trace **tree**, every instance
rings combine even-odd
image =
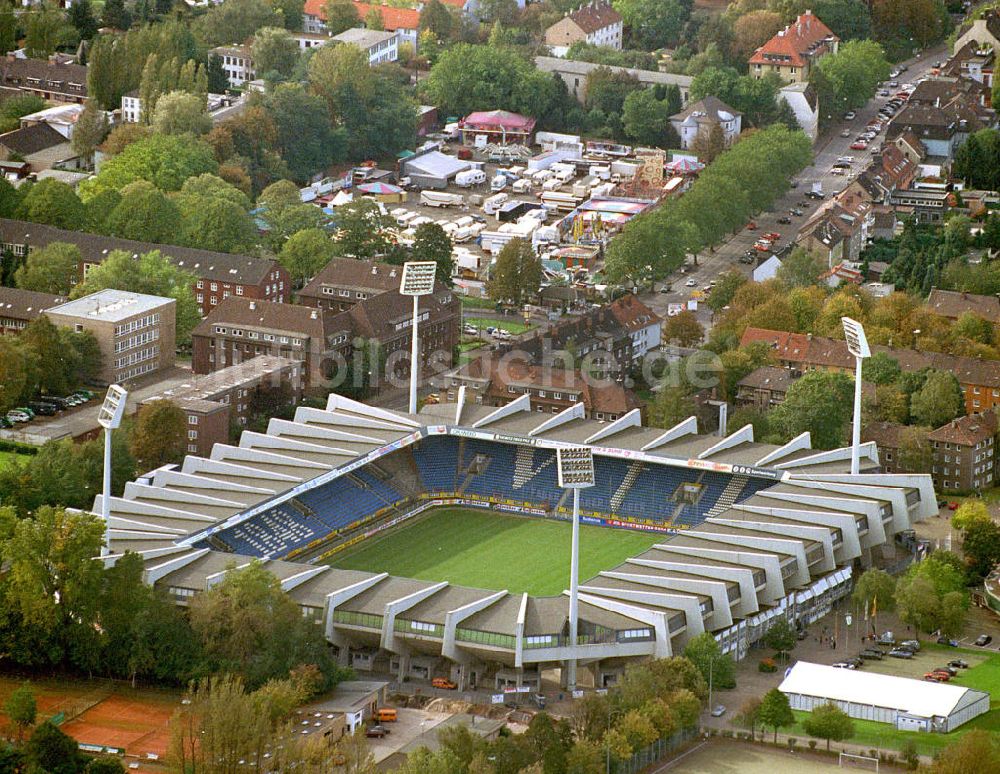
[[[66,296],[76,282],[82,260],[82,255],[77,245],[61,242],[53,242],[29,253],[24,264],[15,273],[15,281],[18,287],[23,289]]]
[[[74,151],[89,163],[95,150],[106,138],[110,130],[110,125],[105,112],[94,101],[87,103],[78,118],[72,135],[71,144]],[[73,4],[72,9],[78,8],[78,4]]]
[[[896,580],[882,569],[872,568],[863,573],[855,583],[852,598],[859,610],[880,610],[884,612],[891,612],[895,607],[895,594]]]
[[[954,513],[952,517],[952,526],[956,529],[963,532],[980,522],[988,522],[992,521],[987,505],[982,499],[968,499],[963,502]]]
[[[678,146],[678,139],[669,119],[673,112],[667,100],[658,100],[651,89],[639,89],[629,93],[624,100],[623,107],[624,133],[628,138],[645,146],[669,148]]]
[[[209,93],[221,94],[226,92],[230,86],[229,80],[223,65],[222,57],[210,53],[207,62],[206,74],[207,80],[207,86]]]
[[[123,238],[156,243],[167,243],[176,241],[181,225],[180,211],[176,203],[150,182],[143,180],[137,180],[122,189],[120,201],[108,215],[103,225],[108,233]]]
[[[449,40],[455,21],[448,9],[440,0],[432,0],[424,4],[419,16],[419,26],[421,30],[430,30],[438,41]]]
[[[719,644],[709,632],[703,632],[690,640],[684,649],[683,655],[697,667],[707,682],[711,682],[717,688],[736,688],[735,669],[735,663],[730,655],[722,653]]]
[[[795,721],[787,696],[775,687],[766,693],[762,699],[759,714],[759,719],[763,726],[771,726],[774,730],[774,740],[776,744],[778,730],[783,727],[793,725]]]
[[[152,251],[135,258],[128,251],[111,251],[100,265],[93,266],[88,273],[85,280],[73,289],[72,296],[78,298],[108,287],[134,292],[173,298],[177,301],[176,316],[177,344],[182,346],[189,341],[191,332],[201,319],[200,308],[195,299],[193,290],[196,280],[194,275],[175,266],[158,251]]]
[[[811,736],[827,740],[827,751],[829,751],[831,741],[843,741],[852,737],[854,733],[853,719],[836,705],[831,702],[814,708],[803,721],[803,729]]]
[[[205,96],[181,91],[173,91],[159,97],[153,110],[150,123],[155,133],[169,135],[180,135],[189,134],[197,136],[205,134],[212,129],[212,119],[207,115]]]
[[[0,107],[0,131],[7,132],[20,128],[20,117],[43,110],[46,106],[45,101],[33,94],[18,94],[6,100]]]
[[[190,608],[191,626],[203,643],[207,660],[214,672],[241,675],[251,687],[261,686],[269,680],[287,674],[290,669],[301,664],[315,664],[325,677],[324,687],[331,687],[339,678],[339,671],[327,648],[322,629],[311,620],[303,617],[299,608],[282,590],[279,581],[260,563],[255,561],[246,567],[227,571],[222,581],[193,599]]]
[[[377,204],[367,199],[359,199],[341,206],[337,210],[337,222],[338,231],[335,243],[339,255],[364,259],[369,259],[386,254],[389,250],[388,222],[381,212]]]
[[[89,762],[83,771],[84,774],[126,774],[126,769],[119,759],[110,755],[107,755],[94,758]]]
[[[125,8],[124,0],[106,0],[102,13],[102,25],[111,29],[126,30],[131,26],[131,15]]]
[[[969,774],[973,772],[980,772],[1000,770],[1000,742],[993,731],[973,729],[955,739],[937,756],[930,769],[931,774]]]
[[[691,3],[680,0],[616,0],[613,5],[623,18],[630,47],[650,51],[666,46],[673,47],[679,42],[682,30],[691,13]]]
[[[819,277],[827,268],[822,257],[803,248],[797,246],[782,262],[777,274],[778,279],[790,287],[806,287],[817,284]]]
[[[779,430],[784,438],[792,438],[806,431],[810,432],[813,448],[830,449],[839,446],[843,441],[846,425],[850,417],[852,403],[853,387],[849,378],[841,373],[811,371],[800,378],[789,387],[785,401],[771,412],[772,426]]]
[[[354,27],[360,26],[361,18],[354,4],[348,0],[331,0],[325,5],[326,26],[329,34],[335,35]]]
[[[889,76],[889,68],[883,49],[879,44],[869,40],[856,40],[842,43],[836,53],[824,57],[817,62],[817,69],[828,88],[833,101],[828,103],[824,110],[837,112],[860,108],[874,96],[879,84]]]
[[[928,373],[923,386],[911,396],[910,412],[917,423],[936,428],[941,426],[964,413],[965,403],[963,393],[956,377],[952,372],[933,370]]]
[[[492,274],[487,286],[490,298],[498,302],[510,303],[519,308],[526,299],[537,293],[541,279],[541,264],[530,242],[515,238],[510,241],[502,248],[493,267]]]
[[[877,352],[863,361],[863,379],[878,385],[888,385],[897,381],[902,371],[898,360],[885,352]]]
[[[762,704],[761,698],[757,696],[751,695],[743,701],[737,714],[735,719],[737,723],[747,728],[752,739],[755,733],[756,726],[760,719],[760,712]]]
[[[962,549],[968,569],[969,581],[977,582],[988,575],[1000,560],[1000,526],[991,520],[979,520],[971,524],[964,532],[963,536]]]
[[[79,2],[74,2],[70,7],[67,14],[67,18],[76,30],[81,40],[89,40],[95,36],[99,27],[98,21],[94,15],[92,6],[89,0],[82,0]]]
[[[37,705],[33,691],[28,683],[24,683],[13,691],[4,702],[3,709],[16,730],[16,737],[19,744],[23,738],[25,731],[35,724],[37,713]]]
[[[64,733],[51,722],[47,721],[37,727],[28,741],[26,748],[26,757],[37,769],[53,774],[77,774],[81,763],[81,755],[76,740]]]
[[[22,18],[25,29],[24,49],[28,57],[43,59],[54,53],[61,46],[70,44],[76,35],[75,29],[66,22],[60,9],[48,4],[42,4],[27,12]]]
[[[103,536],[103,522],[91,513],[70,513],[64,510],[45,506],[37,510],[33,519],[22,519],[16,523],[13,534],[3,547],[3,558],[9,565],[3,591],[7,608],[20,618],[23,629],[45,648],[37,655],[57,665],[66,660],[71,651],[85,647],[95,637],[92,626],[101,568],[92,558],[99,555]]]
[[[691,142],[690,149],[704,164],[711,164],[726,148],[725,135],[721,125],[717,122],[713,122],[707,129],[702,128]]]
[[[18,207],[16,214],[18,218],[70,230],[77,228],[84,218],[83,205],[71,186],[50,177],[32,185]]]
[[[17,48],[18,23],[13,11],[13,7],[9,4],[4,4],[0,9],[0,54],[5,54]]]
[[[136,180],[147,180],[163,191],[178,191],[187,179],[205,173],[216,173],[218,166],[208,145],[200,141],[194,141],[188,136],[154,134],[129,144],[117,155],[105,162],[97,176],[80,184],[81,197],[88,200],[101,191],[107,189],[120,190]],[[36,187],[52,181],[47,180],[40,183]]]
[[[140,409],[130,435],[130,450],[141,470],[150,471],[171,463],[178,463],[182,461],[185,451],[187,435],[187,415],[177,404],[169,400],[158,400],[143,405]]]
[[[566,758],[566,774],[605,774],[605,760],[600,746],[595,742],[586,738],[578,738],[568,752]]]
[[[204,199],[204,204],[184,218],[180,241],[190,246],[217,252],[237,253],[249,250],[257,243],[258,235],[253,219],[246,210],[233,202],[215,199]]]
[[[412,261],[434,261],[437,265],[436,281],[446,287],[451,287],[453,282],[452,277],[454,270],[453,246],[450,238],[441,226],[436,223],[428,223],[418,226],[415,232],[412,250]]]
[[[693,311],[683,310],[677,314],[667,319],[663,326],[663,339],[672,343],[676,342],[680,347],[694,347],[704,339],[704,330]]]
[[[744,62],[748,60],[754,51],[770,39],[776,33],[783,28],[785,22],[780,14],[770,10],[757,10],[740,16],[733,24],[733,36],[730,51],[732,62]]]
[[[298,232],[292,235],[283,246],[279,255],[279,261],[289,272],[296,287],[301,287],[306,281],[314,276],[334,257],[336,250],[330,238],[321,228],[310,228]]]
[[[932,429],[928,427],[912,426],[901,428],[899,438],[898,464],[901,471],[909,473],[930,473],[933,460],[932,450],[927,438],[928,434]]]
[[[253,37],[258,30],[268,27],[283,27],[283,20],[280,11],[266,0],[228,0],[212,7],[202,19],[201,32],[209,46],[241,43]]]
[[[694,415],[696,410],[693,400],[682,390],[672,386],[664,386],[659,391],[651,408],[650,417],[650,426],[668,429],[673,427],[680,422]]]
[[[275,146],[288,166],[289,173],[297,180],[306,181],[314,174],[325,169],[332,163],[344,158],[347,148],[346,130],[333,127],[329,107],[323,98],[309,93],[299,84],[278,84],[265,99],[265,106],[273,121],[276,131]]]
[[[795,628],[784,619],[780,619],[770,628],[765,636],[765,644],[769,647],[777,651],[779,656],[783,658],[790,650],[794,648],[797,641],[797,636]]]
[[[255,71],[261,75],[276,73],[279,77],[284,78],[291,76],[299,57],[299,47],[296,41],[285,28],[266,27],[257,31],[252,44],[252,54]]]

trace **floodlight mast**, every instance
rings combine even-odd
[[[594,486],[595,482],[593,455],[591,447],[568,447],[557,449],[557,461],[558,483],[561,488],[573,489],[573,510],[571,556],[570,601],[569,619],[571,656],[567,661],[566,686],[568,690],[575,690],[576,684],[577,660],[574,655],[578,641],[579,524],[580,520],[580,489]]]
[[[847,317],[841,317],[848,349],[855,359],[855,381],[852,436],[851,461],[851,475],[857,475],[860,470],[860,436],[863,360],[871,356],[871,351],[863,327],[859,322]]]
[[[102,547],[101,556],[107,556],[110,552],[110,510],[112,459],[112,431],[120,427],[126,406],[128,393],[125,389],[115,383],[109,386],[98,416],[98,423],[104,428],[105,438],[102,501],[101,516],[104,523],[104,543]]]
[[[402,295],[411,296],[413,300],[413,313],[411,337],[411,363],[409,405],[409,413],[413,414],[417,413],[417,389],[419,374],[419,340],[418,335],[419,297],[433,293],[437,268],[436,262],[426,262],[408,262],[404,263],[400,289]]]

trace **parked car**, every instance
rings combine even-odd
[[[959,503],[957,502],[949,502],[947,507],[949,511],[955,511],[959,507]]]
[[[803,215],[803,210],[798,207],[797,207],[790,210],[790,214],[799,217]]]
[[[463,328],[463,333],[467,335],[477,335],[479,331],[476,326],[467,324]]]
[[[993,637],[987,634],[982,634],[976,639],[974,644],[980,647],[984,647],[988,645],[992,642]]]
[[[955,677],[959,672],[959,669],[955,667],[945,666],[947,667],[938,667],[931,671],[935,672],[946,673],[951,677]]]
[[[926,673],[923,678],[924,680],[942,683],[950,681],[950,677],[946,674],[933,672],[929,673]]]
[[[913,657],[913,653],[909,650],[905,649],[895,648],[887,654],[891,657],[905,659],[910,659]]]
[[[389,728],[379,725],[369,727],[366,731],[366,737],[371,738],[383,738],[390,733]]]
[[[911,650],[915,652],[920,651],[921,647],[919,641],[915,640],[905,640],[900,643],[899,647],[903,647]]]
[[[848,111],[848,112],[844,114],[844,119],[847,120],[853,120],[856,116],[855,112],[853,111]]]
[[[717,705],[712,709],[711,714],[712,717],[720,717],[725,714],[727,708],[723,705]]]
[[[861,651],[859,655],[863,660],[882,660],[884,657],[883,651],[868,648]]]
[[[26,413],[18,409],[12,409],[6,413],[6,418],[13,423],[22,423],[31,421],[31,417]]]
[[[841,138],[846,138],[850,137],[851,133],[852,133],[850,129],[843,129],[840,133]]]
[[[436,688],[451,690],[457,689],[457,685],[446,678],[437,677],[432,679],[432,686]]]
[[[953,647],[957,647],[959,643],[955,640],[944,636],[942,636],[937,639],[937,644],[942,645]]]
[[[842,661],[832,664],[832,668],[856,669],[856,666],[846,661]]]
[[[777,223],[785,225],[792,223],[790,217],[786,216],[782,216],[777,219]]]
[[[806,197],[817,201],[825,199],[825,195],[821,192],[817,191],[809,191],[805,193]]]
[[[780,240],[781,234],[777,232],[768,232],[763,235],[763,239],[771,240],[772,242]]]
[[[60,409],[54,404],[45,402],[33,401],[29,403],[29,407],[38,414],[45,416],[54,416]]]
[[[849,146],[853,150],[865,150],[867,147],[867,142],[863,141],[858,141]]]
[[[685,286],[691,288],[691,287],[695,287],[697,283],[695,279],[694,278],[690,278],[685,282]]]
[[[968,664],[965,660],[961,659],[955,659],[948,662],[948,666],[955,667],[959,669],[964,669],[968,668]]]
[[[755,231],[758,227],[755,221],[751,221],[747,223],[746,228],[751,231]]]

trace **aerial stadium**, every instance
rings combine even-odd
[[[581,667],[580,685],[613,685],[630,661],[679,653],[689,639],[707,630],[738,659],[779,619],[803,626],[824,615],[850,591],[853,574],[895,550],[895,536],[937,510],[930,476],[881,473],[875,444],[862,445],[860,472],[851,475],[851,449],[813,450],[808,432],[781,446],[756,442],[750,425],[724,435],[700,434],[693,416],[668,430],[644,427],[638,410],[610,423],[585,419],[582,404],[552,415],[533,412],[527,393],[498,409],[466,402],[462,390],[457,403],[428,406],[415,414],[376,408],[331,394],[326,409],[298,408],[293,420],[271,419],[266,433],[244,431],[238,445],[216,445],[208,458],[192,456],[144,475],[107,503],[110,552],[102,560],[111,565],[128,550],[142,554],[147,582],[165,590],[181,605],[233,569],[261,559],[307,616],[318,622],[342,664],[416,680],[444,676],[463,688],[502,690],[538,688],[542,671]],[[593,487],[579,490],[581,537],[578,631],[570,636],[569,547],[573,495],[557,479],[557,452],[581,446],[593,451]],[[100,495],[93,511],[105,512]]]

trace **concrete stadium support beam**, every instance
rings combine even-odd
[[[619,601],[596,596],[589,594],[580,594],[580,602],[634,619],[653,627],[655,640],[652,655],[656,658],[666,658],[673,655],[670,635],[667,623],[667,611],[656,611]]]
[[[531,437],[538,435],[577,419],[584,419],[586,411],[583,402],[573,404],[560,412],[545,419],[538,425],[527,433]]]
[[[712,598],[713,610],[710,616],[708,629],[715,630],[732,626],[733,617],[725,583],[721,581],[714,581],[699,579],[681,578],[616,571],[605,571],[600,573],[598,577],[615,579],[643,585],[694,594],[706,594]]]
[[[824,512],[804,507],[796,508],[792,507],[786,508],[740,503],[731,507],[734,511],[751,515],[766,515],[775,518],[810,522],[830,528],[835,528],[841,530],[842,544],[836,551],[838,564],[847,564],[862,555],[862,544],[858,532],[857,523],[854,514]]]
[[[641,451],[649,451],[658,448],[679,438],[697,433],[697,417],[691,416],[676,425],[642,447]]]
[[[454,425],[459,425],[461,422],[462,413],[465,405],[466,397],[466,385],[462,384],[459,388],[457,396],[456,406],[454,420]]]
[[[445,616],[442,655],[455,661],[460,661],[459,649],[456,643],[456,631],[460,623],[467,618],[485,609],[506,596],[509,592],[505,590],[484,597],[463,606],[447,612]]]
[[[666,591],[622,589],[588,584],[580,588],[582,593],[606,600],[613,600],[645,606],[658,607],[673,611],[683,611],[685,618],[685,631],[678,635],[681,645],[705,631],[704,620],[697,595],[670,593]]]
[[[519,669],[523,669],[524,635],[525,625],[529,595],[525,592],[522,597],[515,625],[515,667]]]
[[[503,418],[511,416],[518,413],[531,411],[530,400],[530,394],[525,393],[509,403],[497,409],[478,420],[471,427],[478,428],[484,427]]]
[[[708,523],[723,525],[737,529],[752,529],[757,531],[770,533],[780,536],[788,536],[817,541],[823,545],[824,553],[824,560],[820,572],[832,572],[837,565],[834,555],[833,542],[833,535],[828,528],[821,526],[811,526],[789,523],[778,524],[761,520],[756,522],[751,515],[744,519],[729,519],[722,517],[715,517],[707,519]]]
[[[276,468],[285,472],[290,475],[298,476],[301,480],[314,477],[331,468],[328,464],[313,462],[290,456],[253,449],[248,449],[235,446],[218,444],[213,447],[211,458],[215,460],[226,461],[237,461],[251,467],[258,465],[266,466],[267,471]]]
[[[698,454],[697,459],[706,459],[720,452],[745,443],[751,443],[754,441],[753,428],[752,424],[747,424],[735,432],[729,435],[707,449]]]
[[[242,465],[237,463],[200,457],[187,456],[183,462],[182,472],[191,475],[214,476],[224,477],[227,483],[230,478],[244,478],[259,482],[259,488],[267,489],[275,494],[296,484],[301,479],[273,471],[263,471],[258,468]]]
[[[746,617],[758,612],[760,608],[753,578],[753,570],[743,567],[722,567],[712,564],[699,564],[696,557],[691,556],[687,562],[642,559],[638,558],[628,559],[624,566],[628,569],[636,568],[636,572],[640,574],[644,568],[699,574],[711,578],[717,578],[736,582],[740,589],[740,600],[735,609],[735,616]]]
[[[888,473],[862,474],[855,476],[848,474],[802,474],[796,473],[794,477],[817,482],[867,484],[886,487],[917,489],[920,495],[919,508],[916,509],[917,518],[921,519],[936,515],[938,512],[936,496],[931,477],[925,474]]]
[[[441,582],[419,590],[399,599],[386,604],[383,619],[383,625],[381,639],[381,645],[386,651],[395,652],[395,620],[397,615],[407,610],[448,586],[448,582]]]
[[[326,639],[340,649],[341,665],[347,666],[347,656],[348,644],[346,639],[335,630],[334,614],[338,606],[382,582],[390,576],[383,572],[331,592],[326,595],[326,606],[324,628]]]
[[[205,548],[191,551],[181,556],[168,558],[161,562],[148,567],[144,571],[144,582],[151,586],[161,579],[174,572],[185,567],[209,553],[210,549]]]
[[[286,578],[281,581],[281,588],[284,592],[288,592],[302,584],[330,570],[331,567],[324,565],[310,567],[301,572]]]
[[[420,422],[398,412],[380,408],[348,398],[332,391],[328,396],[327,411],[332,412],[342,411],[387,421],[401,427],[408,427],[414,430],[422,426]]]
[[[203,489],[207,492],[225,492],[230,494],[237,493],[250,497],[260,496],[256,499],[262,499],[273,494],[273,491],[262,487],[255,487],[231,482],[225,485],[214,479],[203,476],[189,474],[174,470],[164,470],[160,469],[153,477],[152,486],[168,488],[173,487],[193,489]]]
[[[207,575],[205,581],[205,589],[208,590],[221,583],[230,572],[243,570],[247,568],[255,561],[265,565],[270,561],[266,558],[261,559],[252,559],[232,567],[228,567],[224,570]]]
[[[811,435],[809,431],[805,431],[777,449],[769,453],[755,462],[755,466],[762,467],[766,466],[795,452],[807,449],[811,449]]]
[[[904,489],[885,486],[881,486],[871,479],[869,485],[862,485],[851,483],[829,482],[819,482],[794,476],[790,482],[802,488],[818,489],[835,494],[840,493],[889,502],[892,508],[892,535],[912,527]],[[890,540],[892,536],[887,534],[886,540]]]
[[[244,503],[236,500],[231,500],[214,495],[167,488],[158,486],[128,482],[125,487],[123,494],[123,499],[139,501],[152,501],[153,505],[159,502],[172,503],[180,503],[193,506],[206,506],[212,508],[224,510],[230,509],[239,510],[246,507]]]
[[[806,474],[810,466],[842,461],[851,459],[852,449],[848,447],[839,448],[823,451],[775,465],[778,469],[795,471],[801,467]],[[867,459],[875,464],[879,464],[879,460],[876,442],[868,442],[860,445],[860,459]]]
[[[384,445],[384,439],[368,435],[346,431],[304,422],[273,418],[269,420],[267,432],[274,435],[299,438],[313,438],[319,440],[340,441],[364,444],[370,444],[374,447]]]
[[[353,415],[308,407],[299,406],[296,410],[294,416],[294,422],[299,423],[372,430],[384,430],[392,432],[409,432],[409,425],[403,426],[395,422],[391,422],[360,415]]]
[[[743,546],[763,551],[771,550],[785,554],[790,554],[796,558],[796,571],[785,586],[793,586],[805,585],[810,582],[810,578],[804,545],[798,540],[777,536],[770,538],[741,534],[736,529],[732,533],[710,532],[693,529],[684,534],[701,539],[715,542],[730,546]]]
[[[171,556],[175,556],[188,553],[191,550],[182,546],[172,545],[167,547],[145,551],[140,553],[144,563],[148,563],[156,559]],[[106,569],[114,567],[117,561],[125,556],[125,553],[115,553],[102,556],[94,557],[95,561],[100,561]]]
[[[762,592],[765,604],[773,604],[784,597],[786,593],[785,586],[781,577],[780,558],[775,554],[766,554],[755,552],[740,551],[738,547],[719,543],[713,547],[662,545],[655,546],[674,553],[740,564],[764,570],[765,574],[765,586]]]
[[[595,432],[584,441],[585,444],[592,444],[623,431],[631,427],[642,427],[641,409],[634,409],[625,414],[621,417]]]

